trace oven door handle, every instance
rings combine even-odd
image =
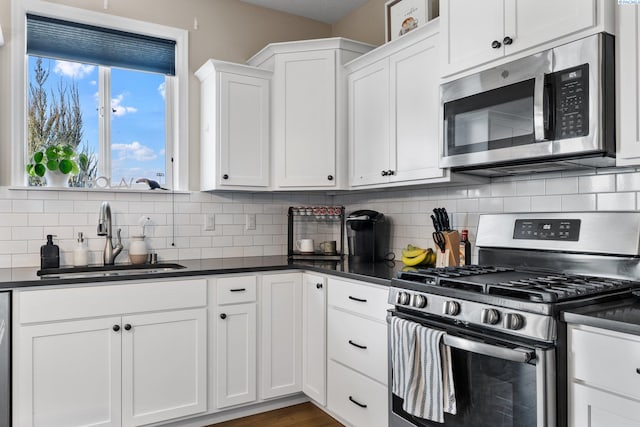
[[[549,112],[547,111],[549,107],[548,102],[545,103],[545,83],[544,75],[540,75],[534,78],[534,94],[533,98],[534,104],[534,138],[537,143],[547,139],[547,134],[545,125],[545,121],[549,120],[548,116]]]
[[[451,335],[445,335],[443,338],[444,344],[451,347],[488,356],[521,363],[526,363],[535,358],[535,352],[536,351],[524,348],[509,348],[497,346],[477,341],[470,340]]]

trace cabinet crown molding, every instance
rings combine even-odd
[[[259,68],[251,66],[212,59],[209,59],[195,72],[195,76],[201,81],[203,81],[212,74],[216,72],[225,72],[235,74],[239,74],[258,78],[271,79],[273,73],[269,70]]]

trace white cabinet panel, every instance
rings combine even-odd
[[[257,388],[256,374],[256,303],[220,306],[215,320],[217,329],[217,368],[216,372],[217,382],[217,402],[219,408],[244,403],[255,401]]]
[[[640,41],[638,37],[638,31],[640,31],[640,7],[636,5],[624,4],[617,6],[618,16],[618,29],[616,41],[616,87],[619,117],[618,125],[617,150],[616,162],[618,166],[640,165],[640,105],[638,101],[640,97]]]
[[[301,273],[287,273],[286,274],[266,275],[262,276],[261,293],[261,318],[260,322],[261,332],[261,398],[272,398],[302,391],[302,304]]]
[[[136,426],[194,414],[206,411],[206,309],[200,309],[127,316],[122,318],[123,357],[123,426]]]
[[[303,300],[302,339],[302,357],[303,369],[302,374],[303,392],[320,405],[326,405],[326,365],[327,361],[326,346],[326,287],[326,277],[304,273],[302,295]]]
[[[28,326],[20,328],[14,365],[18,369],[14,379],[14,426],[51,427],[87,426],[114,427],[121,426],[121,332],[112,330],[114,326],[120,327],[120,317],[105,318]]]
[[[609,394],[593,388],[575,383],[571,385],[573,402],[572,403],[570,413],[569,425],[575,427],[640,427],[640,402],[624,398],[617,395]]]

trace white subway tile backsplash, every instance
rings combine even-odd
[[[616,191],[616,176],[611,174],[606,175],[601,175],[583,176],[579,177],[579,193],[593,193],[612,192]]]
[[[562,196],[562,211],[592,211],[596,210],[596,194],[569,194]]]
[[[504,197],[504,212],[531,212],[531,197],[525,196],[519,197]]]
[[[545,185],[546,195],[552,195],[578,193],[578,177],[564,177],[562,178],[557,178],[547,179]]]
[[[495,212],[503,212],[504,206],[504,199],[500,197],[493,197],[491,198],[487,198],[479,199],[479,205],[478,207],[480,212],[488,212],[486,213]]]
[[[492,197],[505,197],[512,196],[516,195],[516,182],[509,181],[511,182],[496,182],[491,184],[491,190],[490,192]]]
[[[532,196],[531,199],[531,212],[552,212],[561,210],[561,196]]]
[[[627,191],[640,191],[640,173],[627,173],[623,174],[616,175],[617,192],[618,191],[622,192]]]
[[[537,179],[538,180],[522,181],[516,181],[516,195],[521,196],[545,195],[545,180]]]
[[[636,193],[628,192],[630,193],[603,193],[597,194],[597,211],[636,210]]]

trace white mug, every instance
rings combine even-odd
[[[296,248],[301,252],[314,252],[314,243],[313,239],[301,239],[296,241]]]

